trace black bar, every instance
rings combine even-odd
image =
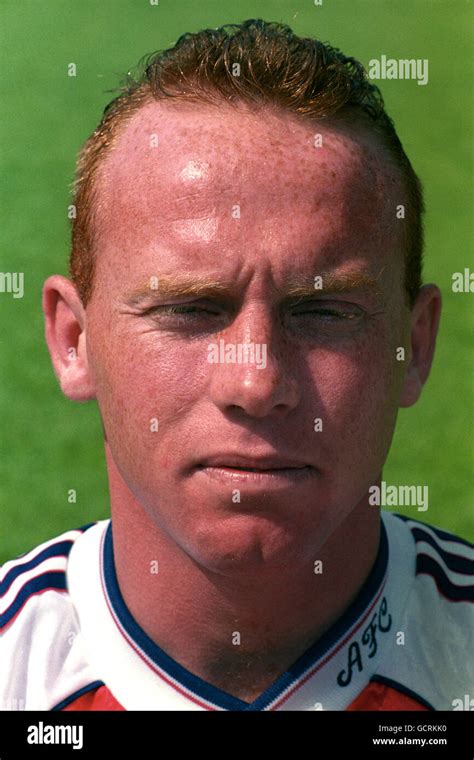
[[[145,756],[156,757],[183,754],[187,749],[193,759],[197,753],[223,757],[239,752],[243,760],[256,756],[256,750],[264,752],[265,760],[274,749],[280,757],[286,751],[292,759],[301,756],[302,760],[325,760],[344,751],[361,757],[448,758],[458,760],[472,760],[474,756],[474,717],[471,712],[277,712],[244,713],[238,712],[56,712],[16,711],[0,713],[0,760],[17,760],[24,757],[89,758],[104,758],[113,760],[115,754],[136,760]],[[43,743],[30,743],[27,739],[38,740],[42,739]],[[59,743],[48,743],[53,738]],[[72,743],[61,743],[67,739]]]

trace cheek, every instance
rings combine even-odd
[[[334,352],[312,356],[311,363],[314,386],[315,402],[321,410],[323,429],[328,435],[324,437],[338,452],[338,458],[343,456],[345,451],[353,458],[371,457],[387,450],[392,436],[398,408],[398,402],[403,376],[403,368],[396,358],[396,340],[380,340],[376,335],[361,341],[346,351]]]
[[[155,333],[151,332],[143,334],[122,333],[116,336],[112,334],[107,341],[95,341],[90,352],[97,398],[109,442],[113,447],[114,441],[120,441],[122,448],[125,442],[129,444],[128,456],[133,456],[132,451],[143,452],[171,445],[176,428],[203,393],[206,380],[205,369],[202,365],[203,348],[197,345],[184,347],[170,340],[158,339]]]

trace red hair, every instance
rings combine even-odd
[[[362,65],[353,58],[344,56],[339,50],[317,40],[297,37],[288,26],[259,20],[248,20],[240,24],[184,34],[172,48],[149,56],[140,67],[136,78],[129,77],[117,96],[106,106],[100,123],[82,147],[78,158],[74,188],[75,217],[72,221],[72,245],[70,259],[70,274],[85,306],[91,297],[94,274],[95,248],[94,232],[97,214],[97,170],[109,148],[129,119],[146,103],[170,98],[187,102],[204,102],[217,105],[239,101],[259,106],[271,104],[308,119],[325,119],[362,122],[379,137],[401,174],[406,192],[406,223],[405,286],[408,304],[412,306],[421,285],[424,205],[421,184],[404,151],[391,119],[386,113],[380,90],[369,81]]]

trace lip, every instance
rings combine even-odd
[[[264,488],[266,490],[287,488],[305,480],[315,475],[315,469],[310,466],[264,469],[240,469],[233,467],[199,465],[197,469],[198,474],[218,483],[224,484],[228,487],[244,486],[248,488],[254,487],[258,489]]]
[[[218,454],[206,457],[195,465],[195,471],[206,478],[229,487],[242,485],[248,489],[253,487],[259,490],[286,489],[315,475],[316,471],[314,467],[304,462],[270,453],[263,455],[250,457],[235,453]]]
[[[230,453],[228,454],[222,454],[206,457],[198,463],[198,467],[229,468],[237,470],[255,470],[268,472],[274,470],[304,469],[310,467],[307,463],[273,455],[266,455],[255,457],[251,457],[243,456],[239,454]]]

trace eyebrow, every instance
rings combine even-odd
[[[161,277],[156,277],[158,287],[152,287],[152,278],[125,295],[125,302],[131,306],[136,306],[156,295],[162,298],[179,298],[191,296],[200,297],[212,297],[228,295],[235,289],[235,282],[231,281],[227,282],[199,275],[168,275]],[[283,286],[279,288],[279,292],[287,299],[307,298],[319,294],[332,294],[359,291],[372,291],[377,294],[382,293],[378,280],[364,273],[358,272],[336,274],[329,272],[322,272],[314,277],[322,277],[322,288],[316,288],[314,278],[300,275],[290,275],[285,280]]]

